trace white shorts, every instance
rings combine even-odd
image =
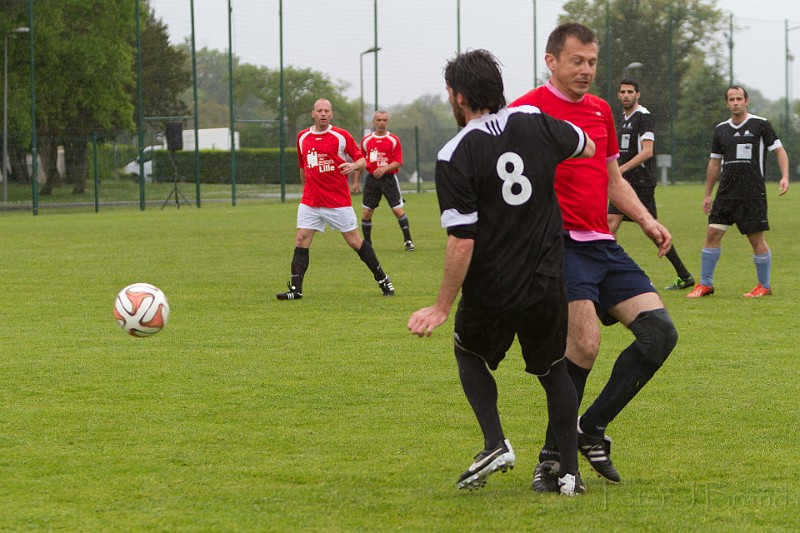
[[[317,207],[311,207],[301,203],[298,208],[297,217],[297,229],[312,229],[320,232],[324,232],[326,224],[335,230],[344,233],[358,228],[358,224],[356,214],[352,207],[331,208]]]

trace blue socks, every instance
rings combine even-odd
[[[771,250],[766,253],[753,256],[759,283],[766,288],[770,288],[771,255]]]
[[[703,248],[701,259],[701,283],[706,286],[713,287],[713,275],[717,264],[721,255],[721,248]],[[758,281],[763,287],[770,288],[771,256],[771,250],[763,254],[754,254],[753,258],[756,270]]]
[[[701,258],[701,284],[709,287],[713,287],[713,277],[715,269],[721,255],[721,248],[703,248]]]

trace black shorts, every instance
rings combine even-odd
[[[485,309],[465,305],[463,297],[459,303],[455,318],[455,342],[458,347],[483,359],[492,370],[496,370],[517,336],[520,344],[527,372],[538,376],[547,375],[552,365],[565,356],[568,319],[568,305],[564,283],[562,278],[541,277],[541,298],[526,309],[515,311],[489,311]]]
[[[568,301],[590,300],[594,303],[596,312],[604,325],[612,325],[618,321],[608,313],[609,309],[622,302],[638,295],[650,292],[657,292],[646,274],[614,240],[602,240],[583,242],[566,237],[565,244],[564,276],[567,287]]]
[[[373,210],[377,208],[381,200],[381,196],[385,196],[389,205],[393,208],[402,207],[404,204],[400,191],[399,181],[396,174],[384,174],[380,179],[376,179],[373,175],[368,174],[364,184],[362,207]]]
[[[639,199],[653,217],[657,219],[657,211],[655,197],[655,187],[647,186],[632,186]],[[609,202],[608,210],[608,214],[623,215],[623,221],[631,221],[631,219],[622,213],[613,203]]]
[[[718,198],[714,200],[708,219],[708,224],[736,225],[742,235],[770,230],[767,215],[767,199],[750,199],[746,200]]]

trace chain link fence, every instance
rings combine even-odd
[[[30,22],[0,17],[8,60],[7,158],[2,209],[79,208],[99,210],[117,206],[145,208],[201,206],[204,201],[285,200],[301,193],[294,142],[297,131],[311,124],[310,109],[315,98],[326,97],[334,101],[334,123],[349,130],[358,141],[369,125],[374,108],[390,110],[390,130],[403,141],[405,164],[399,175],[404,192],[432,190],[436,153],[457,130],[446,97],[442,73],[443,64],[459,50],[486,48],[494,52],[503,64],[509,101],[548,78],[543,58],[546,38],[564,11],[561,0],[504,1],[492,6],[492,23],[487,22],[487,3],[474,0],[429,3],[411,16],[407,13],[416,3],[357,0],[312,1],[242,0],[195,2],[188,0],[153,0],[139,3],[139,25],[130,12],[129,34],[117,37],[131,47],[131,77],[126,83],[130,95],[133,127],[115,130],[78,128],[47,129],[59,104],[37,100],[37,182],[33,184],[30,75],[36,69],[36,83],[47,83],[50,64],[30,51],[27,36],[14,34]],[[679,54],[670,43],[653,39],[639,47],[620,48],[624,36],[609,33],[610,27],[595,27],[602,46],[596,90],[618,110],[615,85],[624,74],[638,78],[642,84],[642,102],[657,118],[656,153],[672,158],[665,176],[669,182],[703,182],[713,126],[728,117],[722,94],[693,94],[695,87],[684,81],[677,86],[651,69],[656,54]],[[794,52],[800,52],[800,22],[788,20],[766,20],[729,16],[705,40],[706,64],[715,67],[723,88],[730,82],[741,83],[751,92],[751,112],[771,119],[787,148],[794,168],[800,158],[796,146],[800,136],[794,87]],[[169,123],[182,125],[182,150],[168,150],[165,133]],[[158,52],[153,23],[180,53],[168,56]],[[170,106],[164,87],[180,76],[179,103]],[[103,76],[102,68],[72,72],[76,92],[87,75]],[[49,23],[33,2],[32,23],[35,32],[41,19],[42,34]],[[706,100],[707,116],[693,115],[691,100]],[[772,163],[769,178],[775,180],[777,168]],[[155,17],[145,24],[149,9]],[[141,71],[135,68],[141,51]]]

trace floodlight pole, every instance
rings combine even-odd
[[[359,138],[364,132],[364,92],[363,59],[364,55],[371,53],[375,53],[382,48],[374,46],[360,53],[360,131]],[[377,76],[377,70],[376,73]]]

